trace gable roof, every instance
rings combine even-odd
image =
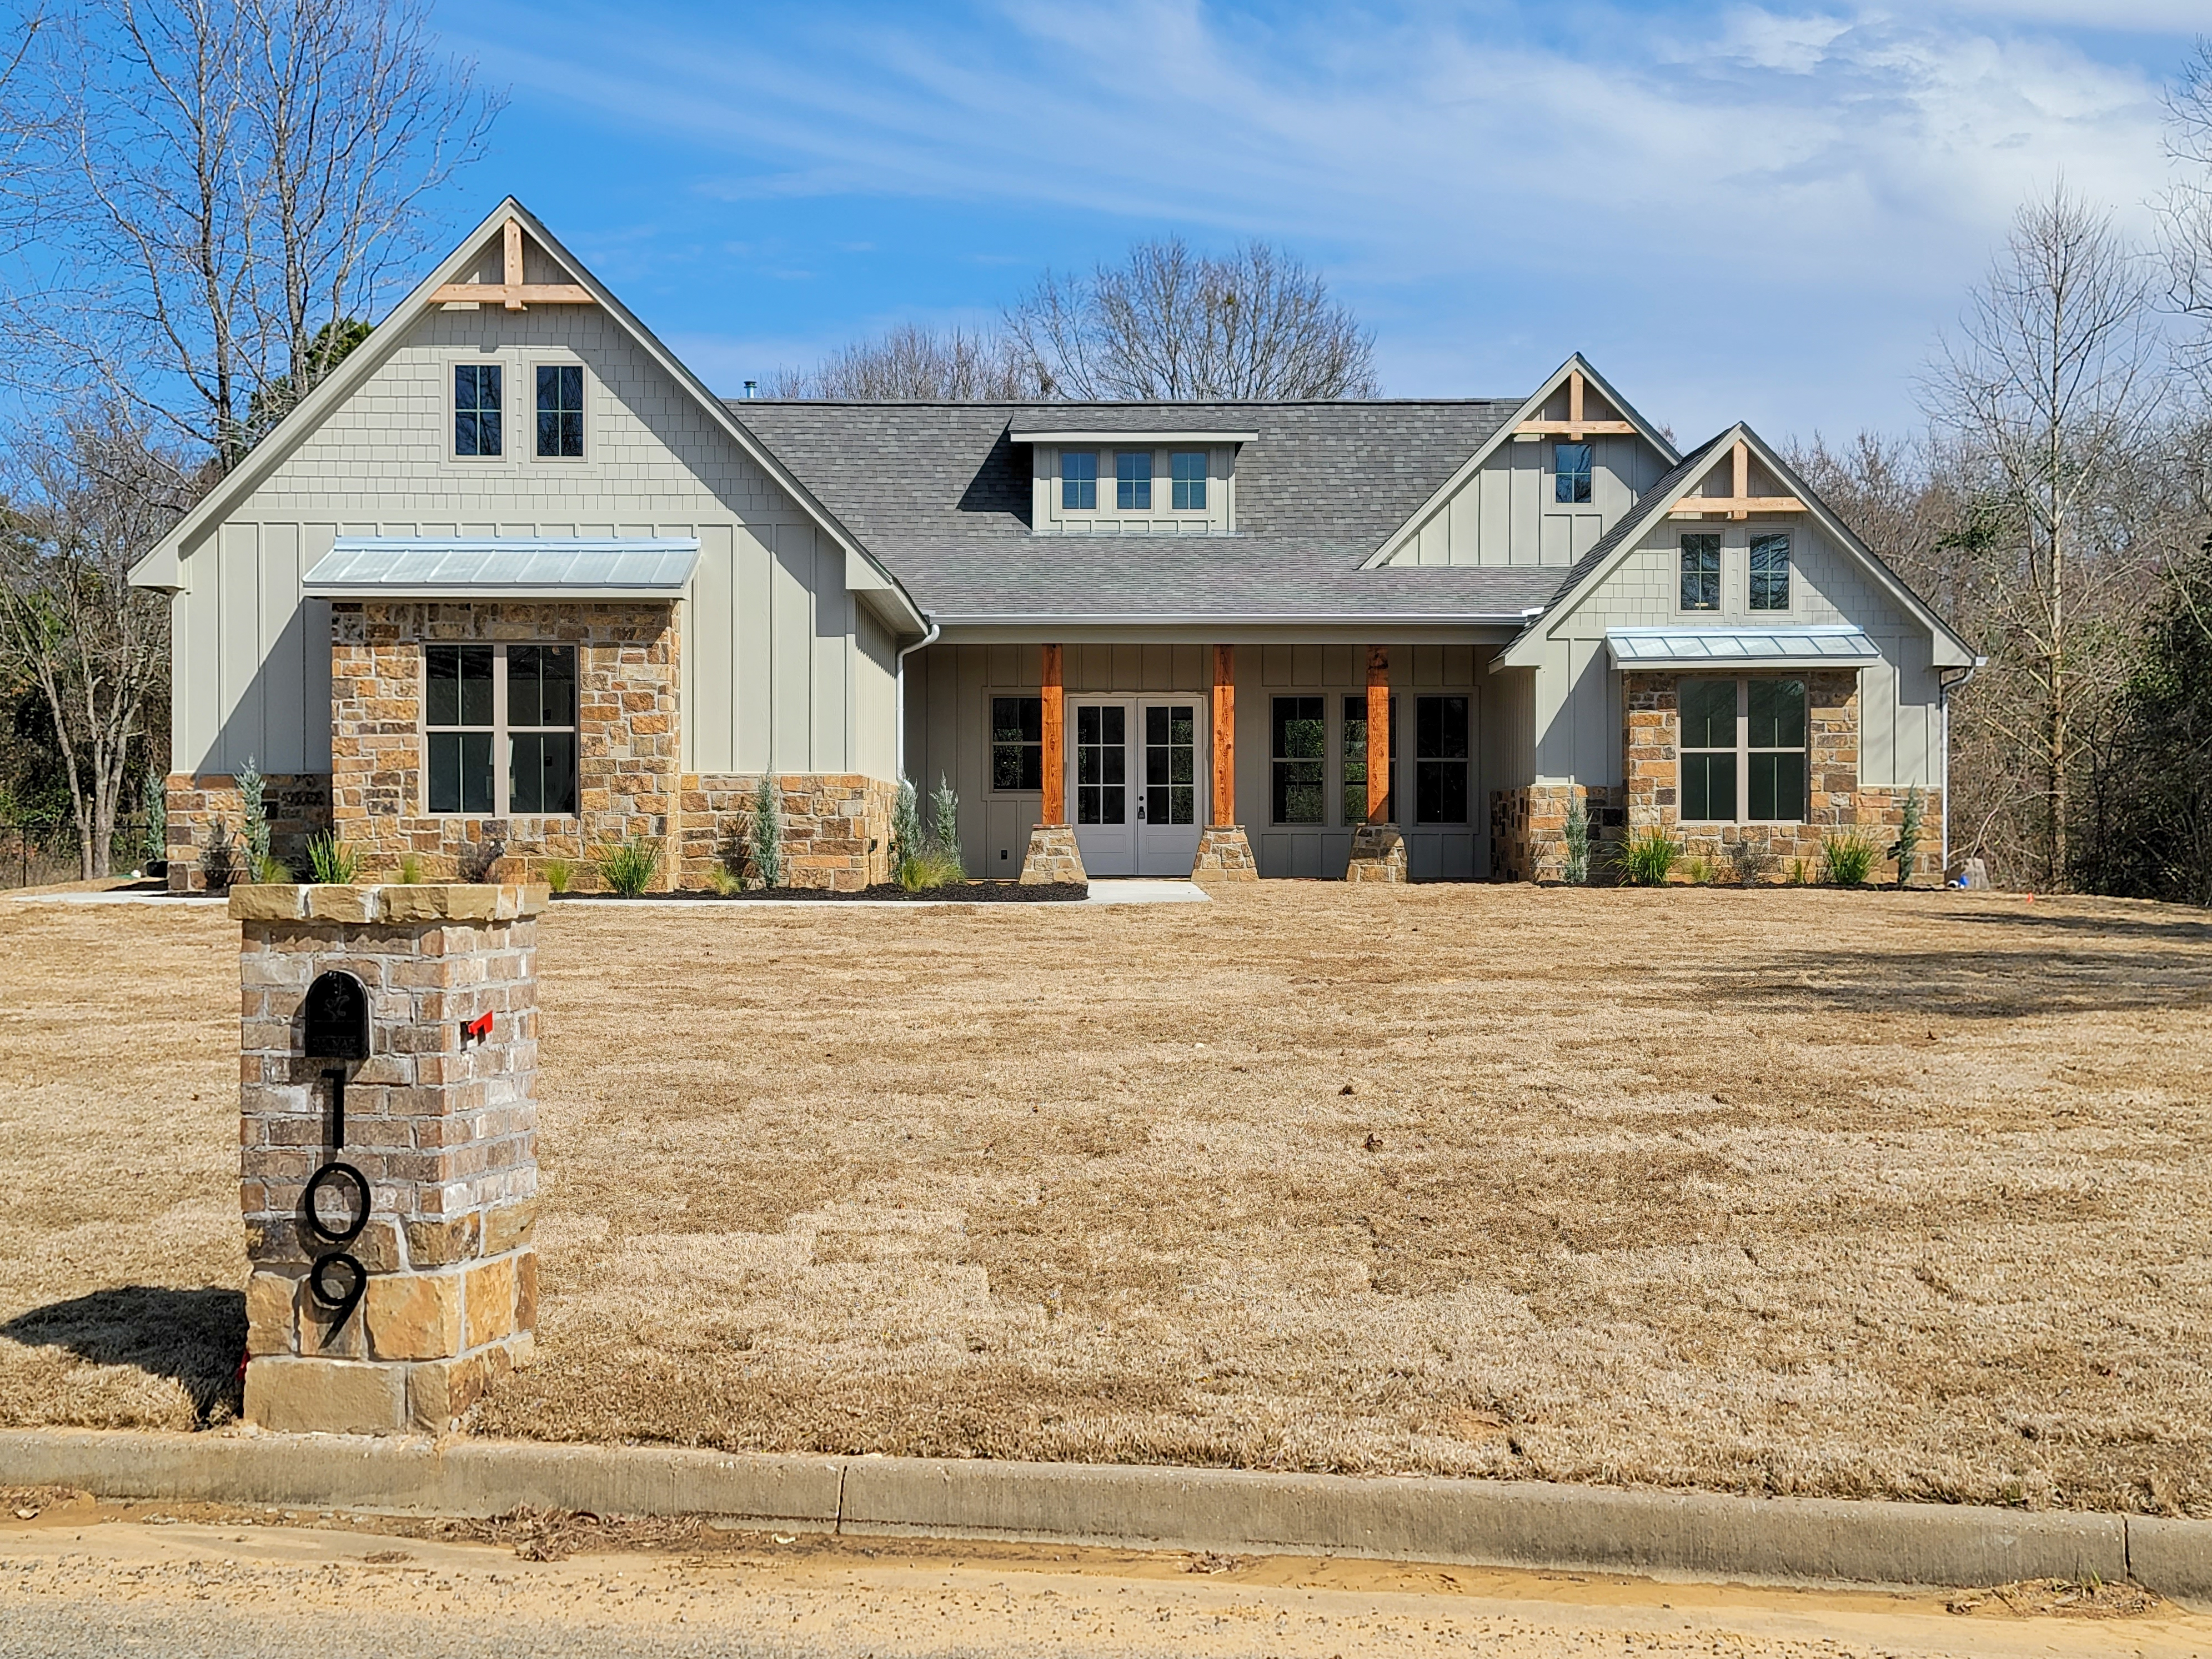
[[[1555,573],[1530,567],[1364,569],[1367,556],[1523,404],[1510,399],[1185,404],[1133,403],[965,404],[738,399],[731,412],[786,460],[878,556],[896,570],[934,620],[951,623],[1047,619],[1380,619],[1514,623],[1548,592]],[[1150,433],[1175,430],[1250,433],[1236,459],[1237,532],[1233,535],[1033,536],[1032,455],[1014,432]]]
[[[1972,648],[1816,495],[1789,464],[1746,423],[1740,422],[1695,448],[1650,489],[1620,520],[1567,570],[1538,615],[1532,616],[1510,646],[1493,658],[1491,669],[1535,665],[1538,643],[1559,617],[1573,611],[1636,547],[1668,512],[1742,441],[1753,457],[1786,486],[1846,554],[1856,559],[1932,635],[1935,666],[1966,666],[1977,661]]]
[[[431,309],[437,289],[459,278],[483,254],[489,239],[513,219],[657,365],[706,410],[710,419],[805,511],[848,556],[871,566],[879,580],[867,590],[887,594],[906,628],[919,635],[926,627],[909,595],[792,471],[729,413],[726,406],[515,198],[505,198],[312,392],[292,408],[218,486],[131,568],[130,580],[137,586],[173,589],[183,586],[182,549],[241,503],[320,422],[402,346],[408,326]]]
[[[1500,446],[1510,441],[1515,429],[1541,410],[1573,374],[1579,373],[1586,383],[1595,386],[1608,402],[1663,459],[1671,462],[1680,459],[1670,440],[1638,412],[1578,351],[1563,362],[1530,397],[1522,402],[1437,488],[1429,498],[1418,506],[1364,562],[1370,567],[1383,566],[1418,535],[1419,529],[1468,483]]]

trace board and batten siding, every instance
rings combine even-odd
[[[1620,783],[1624,734],[1620,675],[1611,669],[1603,635],[1610,628],[1694,625],[1747,626],[1778,623],[1857,626],[1875,641],[1883,660],[1860,672],[1861,784],[1875,787],[1938,787],[1942,781],[1940,686],[1929,631],[1855,556],[1837,546],[1809,519],[1795,514],[1786,520],[1745,524],[1711,520],[1667,520],[1650,533],[1574,609],[1550,623],[1534,685],[1533,782]],[[1791,608],[1787,616],[1748,609],[1748,544],[1752,536],[1779,531],[1791,538]],[[1717,612],[1684,613],[1680,607],[1680,537],[1717,532],[1723,536],[1722,609]]]
[[[425,537],[696,537],[702,552],[690,599],[681,606],[684,770],[891,774],[894,643],[847,586],[844,552],[615,321],[593,306],[543,306],[524,313],[434,311],[417,319],[392,356],[309,433],[279,435],[289,452],[227,519],[184,549],[185,589],[173,597],[178,770],[229,774],[252,757],[267,773],[329,770],[329,606],[301,599],[299,582],[340,534]],[[461,362],[498,362],[505,369],[507,455],[490,461],[452,457],[452,368]],[[532,370],[539,364],[579,363],[586,369],[586,454],[580,459],[539,459],[531,453]]]
[[[1639,437],[1593,436],[1592,501],[1570,505],[1556,501],[1553,438],[1525,442],[1510,439],[1499,445],[1463,483],[1420,520],[1414,535],[1390,558],[1390,563],[1429,566],[1570,565],[1589,550],[1666,470],[1662,458]]]

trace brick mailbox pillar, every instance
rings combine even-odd
[[[530,1357],[536,1316],[535,931],[544,889],[495,885],[244,886],[231,889],[230,915],[241,923],[241,1202],[251,1260],[245,1417],[269,1430],[366,1433],[446,1431],[491,1382]]]

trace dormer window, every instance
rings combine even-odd
[[[1152,504],[1152,453],[1148,449],[1140,451],[1118,451],[1115,455],[1117,511],[1150,511]]]
[[[1171,455],[1172,491],[1172,509],[1177,511],[1204,511],[1206,507],[1207,454],[1202,451],[1177,451]]]
[[[1588,443],[1562,443],[1554,445],[1555,499],[1558,503],[1588,503],[1592,501],[1593,446]]]
[[[1061,507],[1066,509],[1095,510],[1097,505],[1097,456],[1095,451],[1062,450],[1060,459]]]

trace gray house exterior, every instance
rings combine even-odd
[[[1695,853],[1777,877],[1841,830],[1887,836],[1913,791],[1942,819],[1946,695],[1973,665],[1966,647],[1745,426],[1683,452],[1579,356],[1518,397],[1458,400],[1206,404],[880,404],[717,399],[523,208],[505,202],[137,568],[134,580],[173,594],[175,649],[171,882],[185,889],[236,876],[237,772],[252,761],[270,779],[280,856],[333,828],[374,867],[449,873],[492,838],[528,873],[639,839],[661,848],[664,885],[743,865],[745,823],[763,777],[782,799],[791,879],[849,889],[887,876],[896,780],[956,789],[970,875],[1529,878],[1559,872],[1571,803],[1583,800],[1601,841],[1658,824]]]

